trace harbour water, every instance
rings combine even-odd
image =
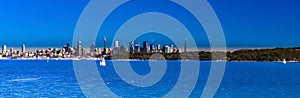
[[[86,97],[80,87],[75,75],[72,60],[0,60],[0,97]],[[300,97],[300,63],[293,62],[288,62],[286,65],[279,62],[227,62],[223,79],[220,86],[215,95],[215,97]],[[158,83],[150,87],[137,87],[124,82],[116,73],[111,61],[107,60],[105,67],[97,66],[99,72],[104,82],[107,83],[107,87],[115,94],[122,97],[162,97],[170,91],[178,80],[178,76],[180,75],[180,61],[167,61],[167,68],[165,74]],[[200,97],[208,77],[211,66],[211,61],[200,61],[201,65],[192,65],[195,66],[200,66],[200,70],[197,83],[189,97]],[[149,66],[147,65],[149,61],[130,61],[131,66],[134,70],[134,71],[140,75],[147,75],[151,70]],[[123,63],[127,61],[115,61]]]

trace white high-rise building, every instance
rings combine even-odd
[[[2,48],[2,54],[5,54],[7,51],[7,49],[6,45],[3,45]]]
[[[76,51],[75,51],[77,56],[82,56],[83,54],[82,55],[83,50],[81,45],[81,41],[78,41],[78,45],[77,46]]]
[[[118,48],[119,47],[118,44],[119,42],[118,41],[114,41],[114,48]]]

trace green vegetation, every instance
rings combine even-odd
[[[300,48],[276,48],[274,49],[264,49],[246,50],[241,50],[235,51],[231,53],[228,53],[227,56],[228,57],[227,59],[231,61],[283,61],[281,60],[286,59],[288,61],[300,61]]]
[[[114,54],[112,55],[107,57],[107,59],[129,59],[146,60],[150,59],[165,60],[212,60],[219,60],[240,61],[283,61],[281,60],[285,59],[288,61],[300,61],[300,47],[298,48],[285,48],[265,49],[252,49],[254,50],[248,49],[239,50],[232,52],[226,52],[228,53],[222,52],[205,52],[207,51],[193,52],[173,53],[134,53]]]

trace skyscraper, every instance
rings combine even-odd
[[[68,43],[62,48],[65,49],[64,53],[67,52],[67,53],[71,53],[71,51],[70,44]]]
[[[12,48],[10,48],[10,53],[13,53],[14,49]]]
[[[118,45],[118,41],[114,41],[114,48],[118,48],[119,46]]]
[[[155,49],[154,44],[151,44],[150,47],[150,52],[154,52]]]
[[[134,42],[132,40],[129,44],[129,52],[133,53],[134,51]]]
[[[3,45],[2,48],[2,54],[5,54],[7,51],[7,49],[6,45]]]
[[[116,40],[115,42],[114,40],[114,47],[111,52],[113,54],[119,54],[120,53],[120,49],[118,44],[120,43]]]
[[[81,48],[81,55],[79,56],[86,56],[86,53],[85,48]]]
[[[25,53],[25,44],[22,44],[22,46],[21,53]]]
[[[135,44],[134,48],[134,52],[137,53],[141,52],[140,51],[140,44]]]
[[[76,50],[76,55],[78,56],[82,56],[82,50],[83,50],[81,45],[81,41],[78,41],[78,44]]]
[[[92,43],[90,47],[90,53],[94,53],[95,51],[95,43]]]
[[[70,53],[71,52],[70,49],[71,51],[70,47],[70,43],[67,43],[66,46],[66,50],[65,48],[66,52]]]
[[[148,43],[145,41],[143,41],[143,52],[146,53],[148,52]]]
[[[120,53],[126,53],[127,50],[125,46],[123,44],[120,48]]]

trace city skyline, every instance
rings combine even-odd
[[[72,47],[69,42],[65,44],[62,48],[53,48],[49,47],[45,49],[39,49],[32,51],[26,51],[26,45],[24,44],[21,45],[21,50],[18,50],[11,47],[7,47],[6,45],[2,45],[2,52],[0,53],[0,57],[23,58],[49,58],[47,57],[54,58],[60,58],[89,57],[97,57],[95,58],[110,56],[114,54],[135,53],[179,53],[180,51],[177,47],[172,44],[173,45],[168,45],[162,46],[159,44],[156,45],[152,43],[149,46],[147,41],[143,41],[141,46],[140,42],[137,42],[140,44],[134,44],[134,41],[129,42],[129,44],[127,48],[124,44],[119,47],[119,41],[115,39],[113,47],[107,47],[106,44],[106,37],[104,37],[103,40],[103,47],[96,47],[96,45],[93,41],[88,49],[88,47],[83,47],[82,45],[82,41],[77,41],[77,45]],[[184,49],[186,49],[186,45],[185,45]],[[185,43],[186,44],[186,40]]]
[[[300,0],[1,0],[0,5],[0,93],[0,98],[47,97],[53,98],[77,97],[116,98],[120,97],[139,98],[147,97],[156,98],[164,97],[171,98],[228,97],[255,97],[267,97],[300,98],[300,18]]]
[[[226,1],[208,0],[208,1],[214,9],[222,25],[224,32],[227,45],[229,48],[250,47],[291,47],[300,46],[300,41],[298,37],[300,35],[298,27],[300,26],[298,17],[300,17],[300,13],[294,13],[300,11],[298,6],[300,3],[299,1],[292,1],[284,2],[279,0],[267,1],[256,0],[248,1],[231,1],[233,0]],[[88,4],[89,0],[73,1],[75,0],[66,0],[62,1],[56,0],[45,0],[43,1],[34,1],[36,2],[20,1],[16,2],[12,1],[2,1],[0,4],[0,12],[4,14],[0,16],[1,25],[0,23],[0,34],[6,36],[0,36],[0,45],[4,44],[15,47],[19,47],[22,44],[27,44],[27,47],[59,47],[66,42],[71,42],[76,24],[85,6]],[[205,48],[210,47],[206,44],[208,40],[200,38],[195,40],[198,42],[204,42],[204,46],[199,45]],[[70,43],[71,45],[77,43]],[[179,38],[174,40],[180,40]],[[203,34],[205,38],[205,34]]]
[[[24,50],[24,51],[29,48],[31,49],[40,48],[61,48],[62,46],[66,46],[68,43],[70,46],[68,47],[73,47],[77,46],[78,44],[79,43],[75,44],[75,46],[71,46],[70,43],[71,42],[65,42],[64,45],[59,46],[55,47],[48,46],[42,47],[29,47],[25,45],[29,45],[27,44],[21,44],[18,46],[14,46],[6,44],[0,44],[2,46],[6,46],[8,48],[12,48],[17,49],[21,51],[22,51],[22,48],[23,46],[27,48],[25,49]],[[118,40],[116,40],[113,42],[114,44],[107,48],[115,48],[116,45],[118,47],[123,46],[128,47],[131,45],[123,44],[125,43],[119,44],[120,41]],[[142,42],[143,42],[145,41],[139,42],[131,41],[128,43],[133,42],[135,42],[134,45],[139,44],[141,46],[143,46]],[[95,47],[100,48],[104,48],[104,46],[96,46],[95,42],[92,42],[90,45],[94,44]],[[158,45],[163,46],[170,45],[174,45],[172,44],[164,44],[166,45],[162,44],[156,44]],[[86,47],[83,48],[87,48],[89,49],[87,45]],[[193,48],[188,48],[187,46],[187,49],[191,49]],[[150,45],[148,45],[149,47],[150,49]],[[148,41],[145,42],[149,43]],[[114,43],[117,42],[117,44]],[[81,40],[80,42],[82,42]],[[183,43],[185,43],[184,41]],[[107,47],[106,45],[105,47]],[[183,47],[182,49],[184,49]]]

